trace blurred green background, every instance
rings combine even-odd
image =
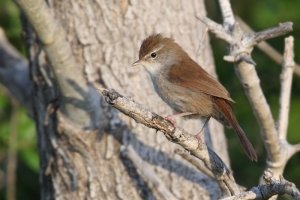
[[[39,199],[39,186],[38,179],[39,163],[36,144],[37,144],[34,124],[23,108],[13,101],[3,86],[0,86],[0,199],[6,199],[6,185],[7,163],[16,160],[16,199]],[[238,141],[231,130],[227,130],[228,134],[230,155],[235,176],[240,184],[250,187],[256,185],[265,165],[265,151],[259,133],[259,128],[240,84],[234,72],[233,66],[223,61],[223,55],[226,54],[226,44],[212,36],[212,42],[218,74],[221,81],[230,92],[233,98],[237,102],[234,106],[235,112],[240,123],[253,142],[259,155],[259,163],[251,163],[243,153]],[[259,30],[276,25],[280,22],[289,21],[294,22],[294,31],[292,34],[295,38],[295,60],[299,63],[300,53],[300,16],[299,12],[300,4],[300,0],[291,0],[287,1],[277,0],[246,0],[242,1],[236,0],[231,0],[234,12],[246,22],[255,30]],[[257,64],[256,70],[261,80],[261,84],[266,96],[268,102],[270,103],[274,118],[277,119],[280,87],[280,83],[279,78],[281,70],[281,66],[277,64],[270,59],[259,50],[255,49],[252,56]],[[11,0],[0,0],[0,25],[5,31],[10,42],[24,54],[25,50],[23,41],[21,37],[21,26],[19,16],[19,10]],[[300,142],[299,126],[300,120],[300,77],[294,75],[288,136],[290,143],[295,143]],[[291,159],[286,168],[284,176],[289,180],[300,186],[300,155],[298,154]],[[218,4],[216,0],[207,0],[208,16],[219,22],[222,20]],[[280,52],[283,52],[284,37],[281,37],[267,41]],[[8,156],[9,148],[11,153],[16,151],[16,155]]]

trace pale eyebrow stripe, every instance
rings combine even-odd
[[[158,46],[156,49],[155,48],[153,52],[158,52],[160,50],[165,46],[163,45]]]
[[[161,45],[159,46],[149,53],[147,56],[148,57],[154,52],[158,52],[160,50],[165,46],[163,45]]]

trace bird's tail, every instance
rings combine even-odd
[[[234,115],[230,104],[224,99],[219,98],[215,98],[215,102],[218,110],[222,113],[227,123],[233,128],[239,139],[243,147],[245,152],[249,158],[249,159],[253,161],[257,161],[257,155],[251,143],[247,137],[245,133],[242,128],[241,128]]]

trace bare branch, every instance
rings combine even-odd
[[[231,35],[227,33],[226,29],[221,25],[220,25],[212,20],[208,18],[204,17],[197,17],[197,19],[198,19],[207,26],[210,31],[216,35],[216,37],[217,37],[225,41],[230,44],[234,43],[234,41],[235,41]]]
[[[230,32],[231,32],[232,28],[233,28],[235,23],[235,19],[233,13],[231,5],[229,0],[219,0],[219,5],[220,5],[223,18],[223,24],[226,30]]]
[[[266,183],[267,184],[260,185],[256,187],[254,187],[249,191],[240,193],[240,194],[222,199],[225,200],[240,200],[261,199],[268,199],[273,196],[276,195],[284,195],[284,194],[288,195],[294,199],[299,200],[300,200],[300,193],[296,186],[292,183],[286,180],[282,177],[280,177],[279,181],[277,178],[273,178],[273,176],[272,172],[268,171],[266,171],[263,177]]]
[[[280,102],[280,106],[278,123],[278,127],[279,139],[284,140],[286,139],[287,133],[289,116],[290,100],[292,84],[293,73],[294,65],[295,65],[294,58],[294,38],[291,36],[287,38],[286,37],[285,42],[284,61],[282,65],[282,72],[280,77],[281,79],[281,87]]]
[[[215,24],[208,26],[211,32],[219,35],[216,36],[221,38],[225,34],[227,38],[229,33],[232,38],[230,43],[229,39],[224,40],[230,44],[230,55],[223,58],[234,63],[236,67],[236,72],[243,86],[259,124],[262,129],[261,133],[267,153],[267,169],[272,169],[275,178],[279,179],[282,174],[289,157],[294,153],[297,146],[293,148],[286,140],[280,140],[278,131],[276,128],[272,113],[260,86],[260,81],[255,69],[255,62],[252,60],[251,55],[254,45],[266,39],[273,38],[287,33],[288,32],[292,31],[292,23],[288,22],[281,24],[277,27],[275,27],[256,33],[245,33],[234,19],[227,20],[232,22],[232,27],[228,25],[225,18],[232,18],[233,14],[228,0],[220,0],[220,6],[223,13],[224,21],[223,27],[227,30],[222,32],[222,28]],[[285,123],[287,109],[286,107],[288,103],[285,102],[285,110],[282,110],[282,116],[284,119],[282,123]],[[285,125],[281,125],[281,131],[283,132],[287,131]],[[246,194],[253,197],[253,191]],[[286,98],[291,94],[284,94]],[[287,98],[283,101],[290,101]],[[202,20],[203,21],[210,21],[208,20]]]
[[[277,137],[277,132],[270,108],[267,102],[262,90],[260,86],[260,81],[258,76],[253,65],[243,62],[239,64],[238,63],[236,72],[237,72],[240,79],[244,87],[246,93],[251,104],[251,106],[254,112],[258,122],[262,130],[261,134],[267,151],[268,159],[274,161],[279,159],[280,150],[280,146],[279,141]]]
[[[174,127],[172,123],[158,115],[149,111],[138,104],[132,100],[125,97],[113,90],[107,90],[102,88],[96,87],[102,94],[105,98],[107,102],[120,111],[126,115],[134,119],[137,123],[141,123],[150,128],[152,128],[162,132],[166,137],[170,141],[179,145],[188,151],[194,156],[200,159],[205,165],[214,175],[217,180],[221,180],[225,182],[232,195],[239,193],[239,189],[230,171],[218,155],[212,150],[204,143],[182,129]]]
[[[249,64],[256,65],[250,55],[255,45],[260,42],[264,39],[268,39],[285,34],[292,30],[292,22],[286,22],[281,24],[277,27],[275,27],[256,33],[244,33],[238,24],[231,28],[234,30],[226,30],[229,28],[223,24],[223,27],[215,22],[205,17],[201,17],[203,18],[198,18],[205,24],[206,24],[210,31],[215,34],[218,38],[222,39],[231,45],[230,55],[224,56],[224,60],[229,62],[240,63],[240,61],[244,61]]]
[[[279,26],[270,28],[256,33],[254,35],[253,41],[253,45],[256,44],[260,43],[262,41],[277,37],[284,35],[292,31],[293,29],[293,23],[291,22],[286,22],[284,23],[280,23]]]
[[[162,198],[168,200],[173,199],[177,199],[171,192],[164,184],[164,183],[155,173],[152,169],[147,162],[145,162],[140,158],[131,145],[128,146],[123,148],[126,154],[131,160],[142,176],[146,178],[148,185],[154,190],[158,192]]]
[[[279,132],[276,128],[274,120],[270,109],[259,83],[260,81],[255,70],[255,64],[251,57],[251,53],[255,45],[264,40],[276,37],[292,31],[292,23],[288,22],[281,24],[277,27],[275,27],[256,33],[247,33],[243,32],[238,23],[233,23],[235,19],[231,19],[232,27],[229,27],[225,18],[233,15],[230,5],[228,0],[220,0],[220,5],[222,12],[227,13],[226,17],[223,13],[224,23],[223,26],[227,29],[227,33],[220,33],[213,30],[211,32],[221,35],[230,33],[234,41],[230,45],[230,55],[223,58],[229,61],[235,63],[237,73],[243,85],[257,119],[263,131],[261,133],[268,156],[267,161],[267,169],[264,174],[268,173],[268,170],[272,170],[274,178],[271,184],[261,185],[252,189],[253,190],[226,199],[251,199],[262,198],[264,199],[279,194],[288,194],[297,199],[299,199],[299,192],[295,186],[283,180],[282,175],[286,163],[291,155],[297,151],[299,146],[291,146],[286,140],[287,123],[288,117],[290,92],[291,88],[291,81],[292,71],[291,67],[285,67],[290,70],[288,72],[284,71],[281,79],[288,79],[283,82],[282,90],[289,90],[282,92],[281,103],[280,129],[281,138],[279,138]],[[291,43],[288,51],[285,55],[292,58],[292,54]],[[284,64],[290,66],[295,64],[290,60]],[[267,179],[265,177],[265,182],[269,183]],[[278,180],[282,182],[274,182]],[[212,28],[213,26],[208,27]]]
[[[268,56],[276,62],[276,63],[281,65],[283,61],[283,56],[275,49],[265,41],[261,41],[261,42],[257,44],[257,47],[262,51]],[[237,20],[241,27],[244,31],[253,33],[254,32],[240,17],[236,16]],[[299,64],[295,63],[294,72],[296,75],[300,76],[300,68]]]
[[[269,106],[260,86],[260,81],[255,69],[255,64],[251,57],[251,53],[255,44],[259,41],[284,34],[291,30],[292,24],[288,22],[283,25],[262,31],[258,33],[244,33],[236,22],[231,30],[222,33],[218,27],[218,31],[215,30],[219,25],[210,26],[208,27],[213,33],[218,34],[217,37],[223,34],[230,34],[233,41],[229,43],[231,45],[230,52],[230,56],[224,57],[228,60],[235,63],[236,67],[236,72],[238,75],[247,95],[258,122],[262,130],[261,134],[267,151],[268,159],[268,163],[276,163],[280,161],[281,156],[280,143],[274,120]],[[227,0],[220,0],[220,4],[222,12],[227,14],[227,16],[233,16],[232,10],[228,7],[229,1]],[[228,28],[225,23],[222,27]],[[202,21],[208,21],[207,19]]]
[[[300,144],[297,144],[292,146],[293,150],[292,152],[291,150],[291,155],[290,156],[294,155],[296,153],[300,152]]]

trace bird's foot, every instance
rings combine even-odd
[[[173,118],[174,115],[168,115],[164,118],[173,124],[173,126],[177,127],[176,126],[176,122]]]
[[[205,126],[206,126],[210,118],[209,116],[205,121],[200,131],[201,132],[198,132],[195,136],[195,137],[198,141],[198,144],[203,143],[204,139],[204,134],[203,134]]]
[[[203,140],[204,135],[202,131],[202,130],[196,134],[195,137],[198,141],[199,145],[201,143],[203,143],[204,139]]]
[[[186,112],[182,112],[184,113],[177,113],[170,115],[166,116],[165,119],[169,121],[175,126],[176,126],[176,123],[174,119],[172,118],[177,117],[184,117],[189,115],[193,115],[195,113]]]

